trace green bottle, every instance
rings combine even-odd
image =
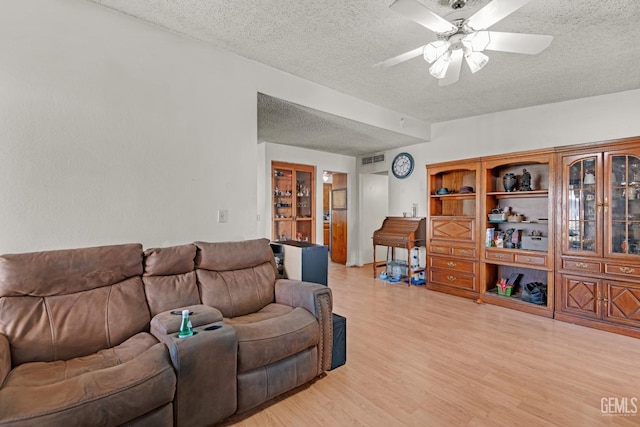
[[[179,338],[183,338],[192,336],[193,334],[191,321],[189,319],[189,310],[182,310],[182,320],[178,336]]]

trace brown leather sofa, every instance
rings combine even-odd
[[[330,288],[321,285],[276,278],[275,262],[267,239],[209,244],[205,242],[142,251],[141,244],[131,244],[0,256],[0,425],[191,425],[212,425],[232,415],[246,411],[319,376],[330,367],[332,339],[332,300]],[[186,308],[191,310],[195,336],[177,339],[180,317],[171,312]]]

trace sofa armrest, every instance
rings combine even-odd
[[[329,369],[331,364],[333,337],[332,306],[332,296],[331,289],[326,286],[314,283],[285,279],[278,279],[275,285],[275,302],[295,307],[301,307],[306,309],[314,315],[318,321],[320,328],[319,358],[318,375]]]
[[[194,336],[179,338],[178,333],[182,315],[175,315],[168,311],[157,314],[151,321],[151,333],[167,346],[176,375],[177,382],[174,400],[174,417],[177,425],[209,425],[214,424],[233,414],[237,407],[237,356],[238,340],[235,331],[232,327],[221,322],[223,317],[219,310],[205,305],[193,305],[174,310],[188,309],[194,313],[190,317],[193,327]]]
[[[11,370],[11,358],[9,341],[5,335],[0,334],[0,388],[1,388],[6,378]]]
[[[212,307],[200,304],[176,308],[177,309],[162,312],[153,317],[150,325],[151,333],[160,340],[160,336],[168,335],[178,333],[182,320],[181,311],[188,309],[191,313],[189,318],[194,328],[196,327],[221,321],[223,317],[220,311]]]

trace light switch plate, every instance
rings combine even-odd
[[[222,210],[218,210],[218,222],[221,223],[226,223],[228,220],[228,210],[224,209],[220,209]]]

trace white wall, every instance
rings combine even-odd
[[[323,218],[323,182],[321,177],[324,170],[343,173],[347,173],[347,203],[348,209],[347,232],[347,265],[353,265],[357,263],[359,246],[357,241],[358,231],[356,224],[358,212],[358,190],[356,176],[356,157],[335,154],[265,142],[259,145],[265,145],[265,166],[264,173],[258,183],[259,188],[264,189],[262,193],[268,195],[272,194],[271,161],[279,161],[316,166],[316,186],[315,190],[316,198],[316,243],[323,244],[323,222],[319,219]],[[262,231],[261,235],[271,239],[272,228],[271,219],[272,212],[270,197],[265,197],[257,209],[261,212]]]
[[[526,108],[479,116],[435,124],[432,128],[432,136],[429,162],[434,162],[542,148],[607,140],[640,135],[640,89],[624,92]]]
[[[201,240],[233,240],[261,236],[256,219],[259,211],[258,178],[266,156],[257,145],[257,91],[373,125],[426,139],[429,129],[420,121],[405,117],[406,128],[400,128],[399,114],[165,30],[82,0],[47,1],[31,0],[1,0],[0,13],[0,253],[63,248],[135,241],[151,247]],[[218,209],[228,209],[229,223],[216,223]]]
[[[379,229],[388,214],[389,182],[389,176],[385,175],[371,174],[360,174],[360,231],[360,256],[358,265],[361,265],[373,262],[373,248],[372,237],[375,230]],[[381,260],[386,259],[386,248],[377,245],[376,250],[376,256],[377,260]]]
[[[416,161],[416,168],[410,178],[399,180],[389,174],[389,215],[401,215],[403,211],[410,211],[411,203],[419,200],[418,216],[426,216],[426,177],[425,164],[511,152],[615,139],[640,135],[640,89],[624,92],[508,111],[439,123],[432,125],[432,138],[430,142],[387,152],[390,168],[394,156],[401,151],[408,151]]]
[[[404,211],[411,215],[413,203],[417,203],[418,207],[417,212],[417,217],[422,217],[426,216],[426,173],[425,164],[430,163],[431,161],[432,144],[429,142],[415,145],[387,152],[385,157],[388,159],[389,171],[389,188],[388,207],[390,216],[402,216]],[[415,164],[412,174],[408,177],[403,179],[399,179],[394,176],[391,171],[394,157],[401,152],[407,152],[414,158]]]

